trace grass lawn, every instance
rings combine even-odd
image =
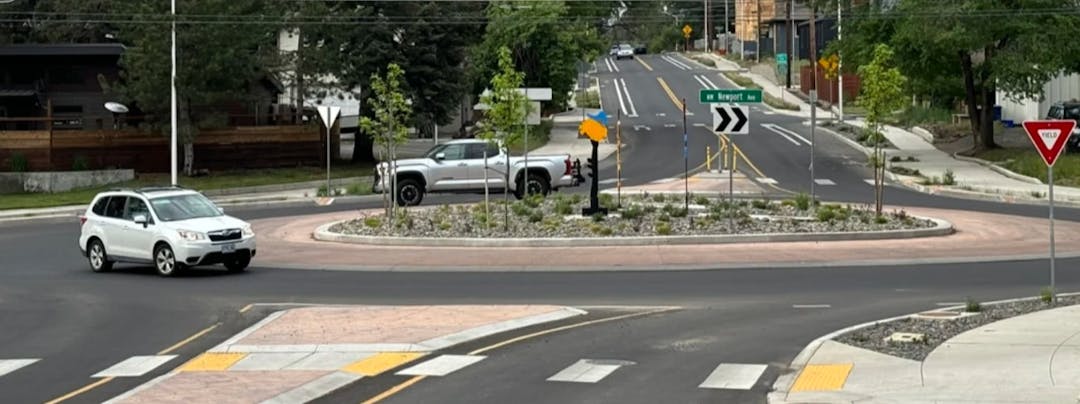
[[[326,179],[325,168],[299,167],[298,168],[264,169],[216,172],[204,177],[179,177],[178,182],[182,186],[203,191],[208,190],[313,181]],[[8,209],[39,208],[83,204],[88,203],[100,191],[112,188],[125,187],[138,187],[167,185],[170,181],[170,174],[139,174],[135,180],[111,185],[56,193],[29,193],[0,195],[0,210]],[[345,178],[371,176],[372,166],[343,164],[331,168],[331,178]]]
[[[1047,178],[1047,169],[1042,159],[1034,149],[1028,149],[1001,148],[977,153],[975,157],[996,162],[1000,162],[1003,167],[1019,174],[1037,178],[1045,182]],[[1055,184],[1066,186],[1080,186],[1080,154],[1070,154],[1066,151],[1059,158],[1054,165]]]

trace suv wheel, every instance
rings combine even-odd
[[[175,255],[171,247],[165,244],[162,244],[155,249],[154,256],[154,262],[155,268],[159,275],[167,277],[175,276],[179,272],[183,270],[183,264],[177,262]]]
[[[411,179],[401,179],[397,185],[397,194],[396,198],[399,206],[417,206],[422,202],[424,194],[424,190],[418,181]]]
[[[95,272],[106,272],[112,270],[113,263],[109,261],[107,253],[101,241],[96,238],[89,243],[87,254],[88,260],[92,270]]]
[[[224,265],[230,273],[236,273],[243,272],[249,265],[252,258],[248,255],[243,255],[229,260],[225,261]]]

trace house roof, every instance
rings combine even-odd
[[[6,45],[0,46],[0,56],[118,56],[122,54],[125,48],[122,44],[114,43],[98,43],[94,44],[24,44]]]

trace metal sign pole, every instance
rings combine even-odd
[[[622,187],[621,178],[621,167],[622,163],[621,156],[621,108],[617,113],[616,138],[616,147],[617,179],[616,183],[617,187],[617,206],[621,209],[621,185]]]
[[[331,138],[331,125],[327,123],[326,139],[327,151],[327,176],[326,197],[332,197],[333,193],[331,190]]]
[[[815,169],[814,165],[815,159],[815,134],[816,130],[817,90],[810,90],[809,92],[811,115],[811,126],[810,163],[809,167],[810,173],[810,194],[812,206],[816,200],[816,191],[815,187],[816,183]]]
[[[1054,193],[1053,164],[1048,165],[1048,175],[1049,191],[1048,196],[1049,200],[1049,204],[1050,258],[1050,279],[1051,305],[1056,304],[1055,273],[1055,241],[1054,218]],[[1068,136],[1068,134],[1063,135]]]
[[[688,178],[688,138],[686,104],[685,97],[682,101],[683,127],[684,127],[683,139],[684,175],[684,196],[685,202],[684,207],[688,213],[689,201]]]
[[[730,166],[728,167],[729,175],[729,219],[730,233],[734,235],[736,231],[735,227],[734,216],[735,205],[733,188],[734,172],[737,165],[737,151],[734,137],[725,135],[728,140],[729,146],[731,150],[731,155]]]

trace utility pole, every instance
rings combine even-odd
[[[760,63],[761,47],[761,0],[756,0],[756,14],[755,41],[756,45],[755,60],[756,63]]]
[[[729,32],[730,27],[729,12],[729,0],[724,0],[724,16],[725,20],[724,33],[724,43],[725,53],[731,53],[730,45]]]
[[[794,27],[793,16],[792,16],[794,4],[793,0],[787,0],[786,10],[787,24],[788,27],[787,32],[787,46],[788,62],[786,65],[786,88],[791,89],[791,66],[795,63],[794,50]]]
[[[705,40],[705,52],[711,52],[711,37],[709,33],[709,0],[704,0],[704,19],[703,24],[704,28],[703,32],[703,36]]]

